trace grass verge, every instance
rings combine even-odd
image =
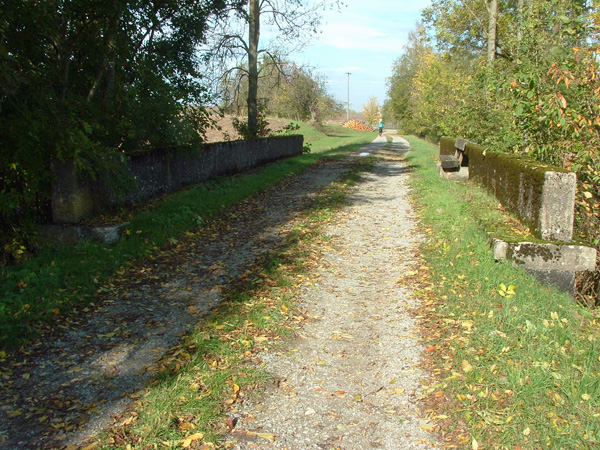
[[[586,309],[553,288],[539,283],[507,262],[495,262],[492,256],[484,224],[500,222],[503,214],[495,200],[483,191],[469,184],[454,183],[441,179],[435,168],[436,146],[409,137],[413,150],[407,159],[411,165],[415,200],[427,238],[423,250],[423,265],[410,281],[420,283],[423,306],[418,313],[424,324],[424,337],[428,346],[425,363],[434,377],[425,389],[425,398],[447,448],[500,449],[591,449],[600,446],[600,330],[597,311]]]
[[[227,416],[236,412],[237,404],[268,379],[267,373],[261,369],[256,353],[276,344],[284,336],[292,332],[310,319],[306,313],[294,307],[294,298],[309,272],[319,264],[320,252],[326,244],[324,229],[340,206],[345,204],[347,190],[360,179],[360,174],[373,166],[374,158],[363,158],[356,161],[343,179],[335,183],[315,198],[310,208],[298,217],[282,248],[270,254],[240,277],[237,286],[224,294],[224,302],[213,314],[160,361],[157,368],[159,373],[154,383],[144,391],[133,395],[137,405],[118,419],[117,426],[101,438],[98,448],[110,449],[185,448],[215,448],[220,445],[222,436],[231,425]]]
[[[135,213],[131,218],[126,237],[122,241],[110,248],[92,242],[59,250],[46,250],[25,262],[2,270],[0,277],[0,359],[18,346],[33,338],[42,327],[50,327],[63,316],[71,314],[93,302],[95,292],[114,275],[116,271],[131,266],[136,260],[157,251],[187,231],[193,231],[203,226],[204,222],[235,203],[295,173],[301,172],[324,158],[333,158],[345,155],[373,139],[373,133],[358,133],[336,126],[325,127],[323,132],[302,124],[299,132],[306,135],[306,143],[311,144],[312,152],[300,156],[283,160],[266,166],[248,175],[218,178],[207,183],[161,198]]]

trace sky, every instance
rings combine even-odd
[[[348,77],[350,108],[360,112],[371,96],[375,96],[381,106],[387,95],[386,79],[391,76],[392,63],[401,55],[408,38],[408,33],[416,29],[416,24],[420,19],[420,11],[430,5],[431,0],[343,0],[347,6],[338,11],[324,11],[319,36],[300,52],[291,54],[290,58],[299,64],[311,67],[328,80],[328,90],[335,98],[346,106],[348,95]]]

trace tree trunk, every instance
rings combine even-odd
[[[492,0],[489,9],[489,15],[488,38],[487,58],[489,65],[493,64],[495,57],[496,48],[497,44],[497,39],[496,35],[498,14],[498,0]]]
[[[518,0],[518,40],[520,44],[523,38],[524,14],[524,0]]]
[[[260,13],[259,0],[249,0],[249,45],[248,58],[249,82],[247,106],[248,108],[248,126],[250,135],[253,137],[257,136],[258,130],[258,102],[257,98],[258,92],[258,47],[260,32]]]

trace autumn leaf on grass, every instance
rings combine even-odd
[[[191,435],[180,441],[180,444],[182,448],[189,448],[191,445],[193,441],[199,440],[203,439],[204,435],[203,433],[198,433]]]
[[[503,283],[502,282],[499,286],[498,291],[499,295],[503,296],[504,297],[510,297],[515,295],[517,293],[515,292],[516,286],[514,285],[509,285],[508,287]]]
[[[466,360],[462,360],[461,366],[463,371],[466,373],[468,373],[472,371],[473,370],[473,366]]]

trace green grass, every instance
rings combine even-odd
[[[33,338],[40,329],[53,321],[53,317],[71,314],[78,309],[94,301],[94,293],[113,277],[116,271],[131,264],[136,260],[155,252],[186,232],[197,230],[204,222],[237,202],[266,188],[290,175],[301,172],[322,159],[341,157],[373,139],[372,133],[359,133],[335,126],[325,128],[324,133],[301,123],[299,132],[306,135],[306,142],[311,144],[311,152],[271,164],[247,176],[223,177],[160,199],[151,203],[148,208],[139,210],[132,216],[127,235],[122,241],[110,248],[94,243],[88,243],[56,251],[46,250],[22,263],[2,270],[0,277],[0,349],[4,352],[11,350]]]
[[[421,315],[433,326],[427,338],[433,380],[427,391],[430,403],[444,408],[439,424],[442,436],[460,447],[471,448],[475,440],[479,448],[510,449],[580,449],[597,448],[600,444],[600,339],[597,312],[585,309],[568,296],[536,281],[507,262],[493,261],[485,225],[500,220],[497,202],[483,191],[469,184],[449,182],[440,178],[434,166],[437,147],[410,137],[413,148],[409,155],[415,199],[427,237],[423,251],[424,263],[416,279],[424,280],[421,293],[425,301]]]

